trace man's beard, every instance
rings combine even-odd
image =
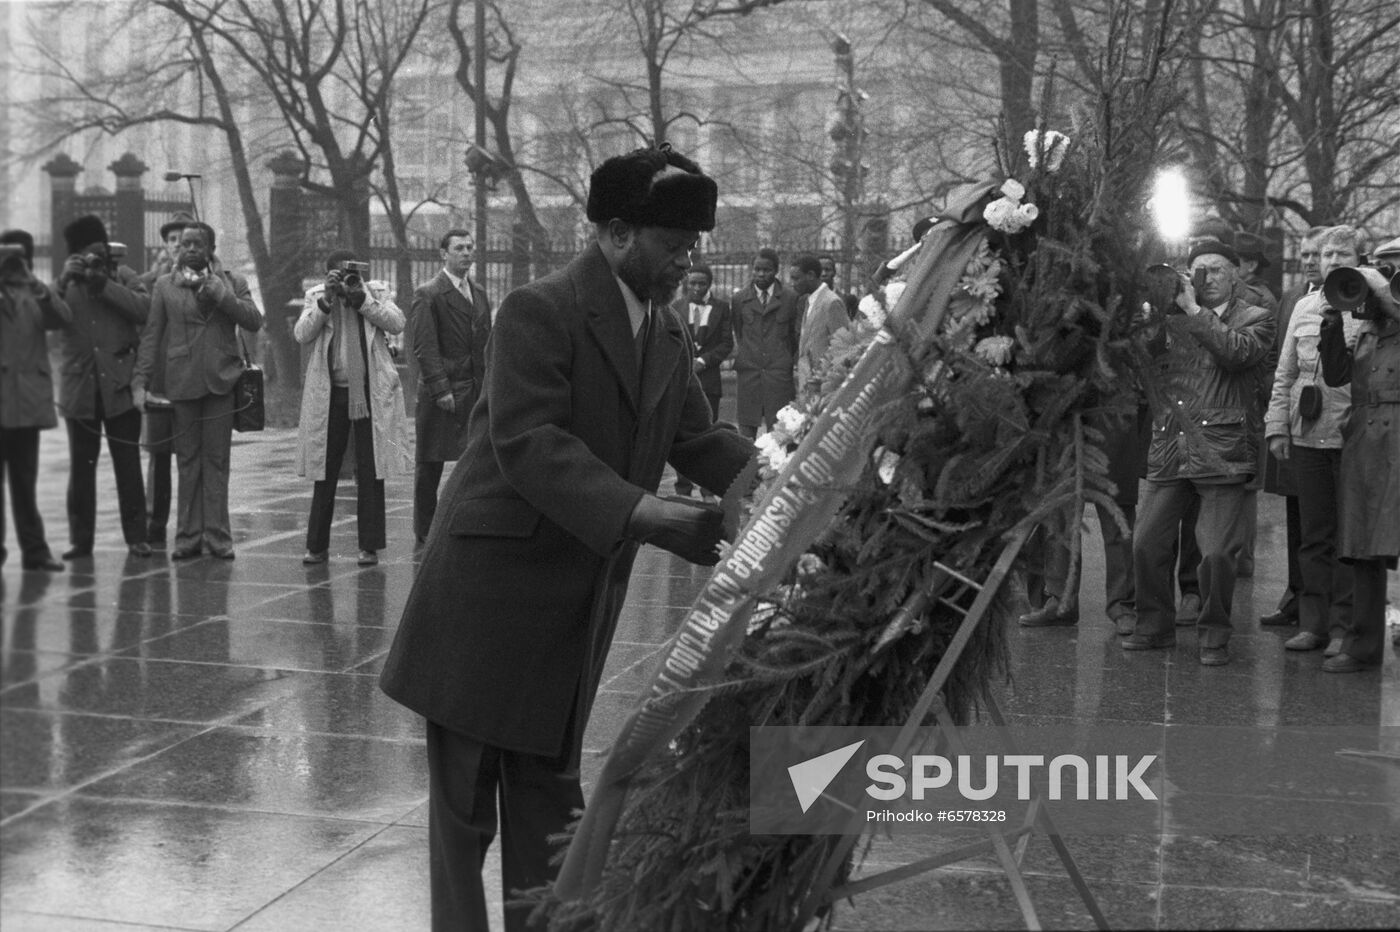
[[[680,282],[669,283],[658,274],[649,276],[647,267],[640,256],[640,250],[633,245],[624,256],[617,273],[619,279],[641,300],[659,304],[668,304],[674,299]]]

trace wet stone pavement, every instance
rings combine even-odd
[[[291,430],[235,436],[231,501],[237,559],[171,563],[163,550],[150,559],[129,558],[121,541],[109,464],[99,464],[100,532],[95,555],[53,575],[20,571],[17,552],[3,568],[3,649],[0,664],[0,925],[7,932],[154,930],[283,930],[341,932],[427,929],[426,777],[421,722],[380,694],[375,681],[413,575],[410,478],[388,484],[389,547],[376,568],[355,565],[353,483],[342,483],[328,564],[301,565],[311,484],[294,476]],[[1086,536],[1083,620],[1078,627],[1012,631],[1012,682],[999,689],[1009,721],[1241,724],[1400,724],[1400,683],[1392,647],[1383,670],[1347,677],[1321,674],[1318,655],[1283,652],[1289,629],[1259,628],[1256,617],[1272,608],[1285,580],[1280,500],[1262,495],[1256,576],[1238,583],[1232,665],[1206,669],[1197,664],[1189,632],[1176,650],[1124,655],[1101,608],[1102,563],[1095,522]],[[1381,836],[1174,836],[1150,830],[1136,836],[1070,837],[1070,844],[1112,926],[1119,928],[1391,928],[1400,926],[1400,838]],[[641,558],[587,738],[584,779],[591,779],[659,651],[706,576],[704,572],[649,547]],[[981,858],[863,894],[836,911],[837,930],[1023,928],[1010,886],[990,859]],[[1047,928],[1086,928],[1088,916],[1044,839],[1035,839],[1024,856],[1028,887]],[[47,431],[42,446],[41,506],[55,553],[67,548],[63,502],[68,463],[61,431]],[[861,868],[867,873],[925,856],[940,843],[932,836],[874,838]],[[1400,766],[1390,764],[1369,801],[1400,808]],[[1268,811],[1309,801],[1261,793],[1240,803]],[[500,889],[493,848],[487,890]]]

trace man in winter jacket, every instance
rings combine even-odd
[[[94,547],[97,500],[96,471],[104,431],[113,468],[124,539],[132,556],[145,557],[152,553],[147,542],[145,494],[140,455],[142,414],[133,401],[131,385],[143,328],[149,312],[149,293],[134,270],[118,264],[110,252],[106,229],[98,216],[79,217],[63,229],[69,255],[57,282],[58,290],[72,311],[72,321],[62,329],[57,345],[60,374],[59,404],[67,425],[71,463],[67,494],[67,508],[71,546],[63,559],[79,559],[91,556]]]
[[[1134,633],[1122,639],[1124,650],[1166,649],[1175,646],[1175,610],[1172,599],[1174,543],[1182,519],[1193,503],[1200,502],[1195,534],[1201,553],[1199,572],[1202,607],[1196,622],[1200,662],[1208,666],[1229,663],[1230,622],[1237,560],[1245,540],[1248,487],[1258,467],[1262,414],[1258,369],[1274,346],[1275,318],[1269,309],[1248,304],[1237,284],[1237,258],[1232,248],[1217,241],[1203,241],[1191,248],[1190,271],[1206,276],[1199,296],[1184,275],[1174,310],[1160,321],[1150,347],[1156,362],[1151,375],[1156,387],[1146,486],[1135,527],[1134,562],[1138,621]]]
[[[37,507],[37,483],[40,441],[38,431],[57,426],[53,403],[53,387],[44,331],[60,329],[71,321],[71,311],[52,289],[35,279],[32,273],[33,238],[27,231],[9,230],[0,235],[0,486],[8,481],[10,502],[24,570],[61,571],[65,566],[54,558],[46,540],[42,518]],[[4,512],[0,505],[0,565],[6,560]]]

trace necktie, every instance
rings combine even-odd
[[[761,306],[766,308],[769,297],[769,292],[767,289],[759,291]]]
[[[646,347],[649,328],[650,310],[648,309],[634,337],[635,355],[639,370],[642,366]]]

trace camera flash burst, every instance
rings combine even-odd
[[[1190,233],[1190,205],[1188,185],[1183,168],[1174,166],[1160,170],[1156,178],[1150,205],[1159,234],[1167,243],[1183,243]]]

